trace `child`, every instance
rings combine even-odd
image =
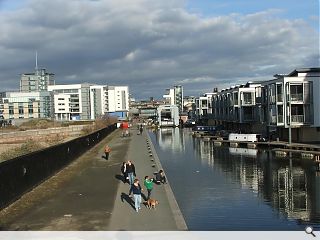
[[[146,188],[148,193],[147,198],[147,200],[150,199],[152,188],[153,190],[153,179],[150,179],[149,176],[145,176],[144,185]]]
[[[111,148],[107,145],[105,147],[104,153],[105,151],[105,156],[106,160],[108,160],[110,152],[111,152]]]

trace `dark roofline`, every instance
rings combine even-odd
[[[318,67],[314,68],[300,68],[296,69],[287,75],[288,76],[295,76],[299,73],[304,72],[306,73],[311,72],[320,72],[320,68]]]

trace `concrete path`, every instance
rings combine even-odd
[[[134,208],[134,202],[128,197],[129,187],[129,183],[122,183],[118,189],[118,190],[110,223],[107,229],[112,230],[186,230],[186,226],[179,209],[176,203],[169,184],[159,185],[154,184],[154,188],[151,194],[151,198],[159,200],[159,205],[156,206],[156,209],[147,209],[143,204],[141,210],[137,213]],[[154,172],[161,170],[161,165],[155,153],[150,140],[144,130],[143,135],[138,135],[138,131],[133,130],[131,136],[131,142],[130,144],[127,158],[133,161],[135,165],[137,177],[140,181],[141,186],[143,187],[145,195],[147,195],[147,191],[143,185],[144,177],[147,175],[154,178]],[[152,156],[150,156],[148,146],[151,148]]]
[[[121,130],[116,130],[99,144],[54,176],[24,196],[9,207],[0,212],[0,230],[97,230],[101,231],[112,230],[186,230],[186,226],[180,211],[176,203],[169,184],[163,185],[156,185],[151,196],[160,202],[156,210],[149,210],[142,205],[142,209],[137,213],[132,206],[133,202],[128,196],[129,184],[122,182],[120,171],[121,163],[129,158],[135,163],[137,176],[142,184],[145,175],[151,175],[162,167],[156,155],[152,155],[155,161],[151,161],[147,147],[147,134],[139,135],[137,130],[131,130],[131,137],[121,138]],[[103,148],[108,143],[112,150],[108,161],[103,158]]]

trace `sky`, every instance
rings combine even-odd
[[[256,0],[82,0],[0,0],[0,91],[19,90],[20,74],[34,71],[36,51],[38,55],[38,65],[55,75],[56,84],[67,84],[87,82],[95,84],[120,85],[128,85],[132,96],[137,99],[146,99],[152,96],[159,100],[165,94],[165,90],[176,85],[183,85],[185,95],[199,96],[206,92],[211,92],[216,87],[220,89],[252,81],[271,80],[275,74],[289,73],[297,68],[308,67],[319,67],[319,0],[270,0],[266,1]]]

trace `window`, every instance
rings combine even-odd
[[[13,106],[9,106],[9,114],[12,115],[14,114],[14,107]]]
[[[24,113],[24,111],[23,106],[19,106],[18,110],[19,112],[19,114],[23,115]]]

